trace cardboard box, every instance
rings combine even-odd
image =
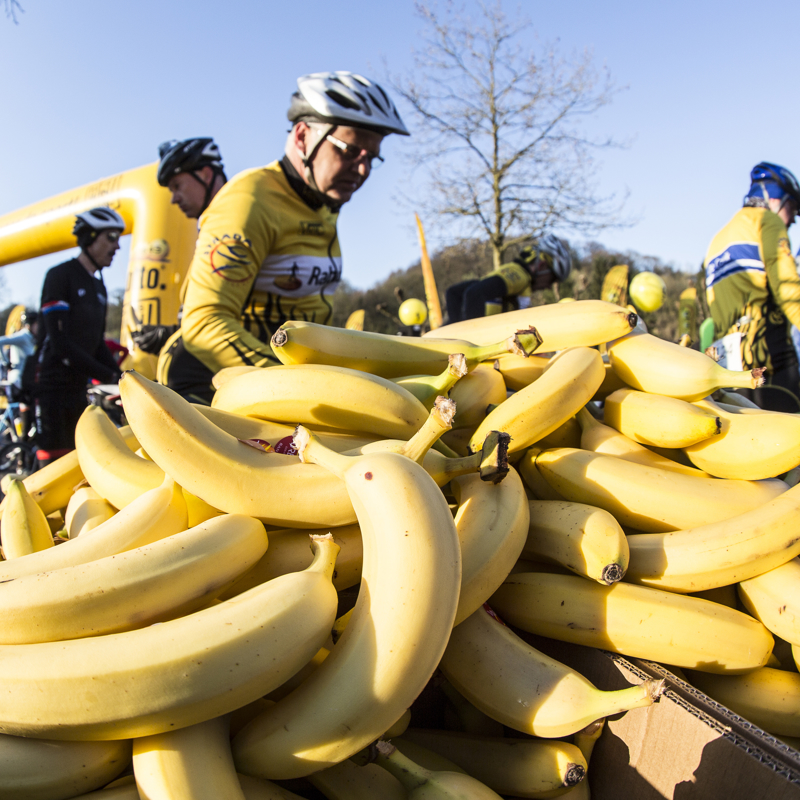
[[[653,707],[635,710],[609,718],[605,729],[593,752],[588,774],[592,800],[657,800],[664,798],[689,800],[800,800],[800,753],[690,686],[661,665],[576,645],[536,637],[516,631],[534,646],[582,673],[601,689],[612,690],[653,677],[666,679],[668,689]]]

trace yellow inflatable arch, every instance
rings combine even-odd
[[[176,324],[180,302],[180,290],[193,254],[197,233],[196,221],[187,219],[177,206],[170,205],[170,191],[158,185],[156,178],[157,163],[152,163],[57,195],[0,217],[0,267],[9,264],[75,247],[76,243],[72,231],[76,214],[96,206],[109,206],[118,212],[126,222],[125,234],[132,234],[123,311],[121,342],[132,351],[134,368],[151,378],[155,376],[155,358],[132,348],[131,331],[137,330],[143,325]]]

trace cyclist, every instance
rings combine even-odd
[[[480,317],[486,314],[487,304],[501,304],[501,310],[507,306],[514,308],[524,308],[530,305],[533,291],[545,289],[566,279],[572,268],[572,260],[566,245],[562,240],[551,234],[547,234],[538,241],[522,249],[518,257],[482,278],[464,281],[449,287],[446,292],[446,306],[449,323]]]
[[[762,407],[784,411],[800,411],[800,375],[797,356],[791,340],[790,325],[800,326],[800,279],[790,247],[787,229],[793,222],[800,206],[800,187],[794,175],[787,168],[768,162],[759,162],[750,173],[751,184],[742,207],[713,238],[704,261],[707,298],[714,324],[717,350],[725,355],[725,366],[734,369],[766,368],[765,376],[768,388],[754,390],[750,396]]]
[[[27,359],[33,354],[36,348],[36,339],[38,327],[38,311],[27,310],[20,316],[21,329],[13,333],[0,337],[0,362],[6,369],[6,380],[8,381],[7,394],[10,401],[18,399],[22,390],[22,377]]]
[[[268,345],[272,334],[285,320],[300,319],[329,324],[332,317],[331,297],[341,278],[341,257],[336,227],[339,210],[366,181],[374,167],[381,162],[380,145],[386,134],[409,134],[388,95],[375,83],[351,72],[325,72],[300,77],[286,117],[292,122],[283,158],[264,167],[248,170],[231,179],[219,192],[201,217],[198,243],[188,275],[181,330],[186,347],[214,373],[224,367],[238,365],[265,366],[278,363]]]
[[[158,183],[172,193],[171,203],[178,205],[189,219],[198,219],[227,181],[219,148],[211,137],[197,137],[179,141],[173,140],[162,143],[159,147],[160,160],[157,175]],[[178,325],[170,326],[145,326],[131,334],[135,345],[144,352],[158,354],[164,349],[164,354],[159,364],[159,380],[189,400],[209,403],[214,391],[211,381],[213,373],[184,347]]]
[[[81,251],[77,257],[50,269],[46,274],[42,291],[40,312],[44,330],[36,366],[34,393],[36,402],[38,463],[43,466],[74,448],[74,431],[79,417],[87,404],[87,381],[92,378],[106,384],[117,383],[121,373],[112,355],[104,343],[107,301],[107,293],[102,278],[102,269],[110,265],[119,247],[119,239],[125,228],[125,223],[118,213],[107,207],[98,207],[78,214],[73,230]]]

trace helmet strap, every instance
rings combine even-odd
[[[328,124],[322,130],[319,137],[309,152],[304,154],[300,151],[302,162],[304,166],[304,174],[306,181],[311,188],[318,192],[322,193],[317,184],[313,174],[312,161],[322,143],[325,141],[326,137],[335,130],[337,126],[333,124]],[[307,122],[306,125],[310,131],[316,131],[317,129]]]
[[[192,177],[205,188],[204,200],[200,211],[201,215],[208,207],[212,199],[213,189],[218,175],[223,174],[221,170],[210,165],[206,165],[211,167],[212,171],[212,177],[207,183],[202,179],[196,171],[189,171],[186,173]]]

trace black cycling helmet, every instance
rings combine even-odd
[[[20,319],[20,324],[30,326],[38,322],[39,315],[38,311],[32,310],[26,310],[21,314]]]
[[[107,230],[115,230],[121,234],[125,228],[125,223],[122,217],[115,211],[108,207],[97,207],[78,214],[72,232],[76,237],[78,246],[84,250],[91,245],[101,232]]]
[[[163,187],[167,187],[170,179],[181,172],[193,173],[206,166],[212,167],[214,171],[224,176],[222,158],[218,147],[212,138],[205,138],[192,138],[180,141],[174,140],[164,142],[158,147],[160,163],[158,167],[157,176],[158,183]]]

